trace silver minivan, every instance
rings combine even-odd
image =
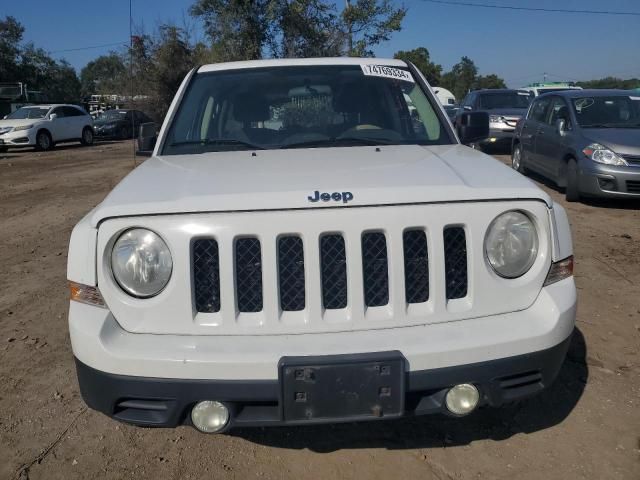
[[[532,103],[525,118],[517,124],[512,147],[512,167],[523,173],[533,171],[552,180],[560,187],[565,187],[567,201],[576,201],[583,197],[640,198],[640,96],[629,90],[568,90],[540,95]]]

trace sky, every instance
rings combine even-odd
[[[430,51],[432,59],[447,70],[465,54],[477,64],[481,74],[495,73],[505,79],[510,87],[519,87],[531,82],[543,81],[545,71],[548,81],[587,80],[611,75],[623,78],[640,77],[640,16],[572,14],[505,10],[444,5],[417,0],[393,1],[398,5],[403,4],[409,9],[401,32],[394,34],[390,41],[374,49],[377,57],[392,57],[394,52],[424,46]],[[119,47],[113,46],[84,50],[60,51],[129,41],[129,0],[33,0],[18,2],[0,0],[0,16],[13,15],[25,26],[25,39],[50,52],[57,59],[65,58],[79,71],[88,61]],[[189,26],[197,39],[205,40],[200,27],[187,13],[194,0],[133,0],[133,24],[150,32],[159,24],[170,22]],[[471,3],[579,10],[599,10],[640,12],[640,0],[464,0]]]

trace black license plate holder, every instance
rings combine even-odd
[[[347,421],[402,416],[404,409],[405,387],[405,360],[401,353],[397,351],[373,353],[306,357],[282,357],[279,363],[279,379],[281,394],[282,417],[286,423],[310,423],[328,421]]]

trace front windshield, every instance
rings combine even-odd
[[[617,95],[615,96],[603,96],[583,97],[571,99],[578,124],[584,128],[640,128],[640,96]]]
[[[23,107],[10,114],[5,118],[10,119],[35,119],[44,118],[49,110],[49,108],[31,107]]]
[[[367,70],[370,66],[346,65],[342,66],[291,66],[233,70],[197,74],[186,92],[164,143],[163,154],[176,154],[231,150],[328,147],[344,147],[360,145],[410,144],[428,145],[453,143],[431,102],[407,69],[387,68]]]
[[[480,94],[480,108],[488,110],[495,109],[527,109],[531,100],[531,95],[527,92],[500,92],[498,93],[486,93]]]

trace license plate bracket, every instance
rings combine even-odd
[[[344,421],[401,416],[404,410],[405,384],[405,359],[399,351],[307,357],[283,357],[279,363],[279,378],[283,419],[290,423],[311,423],[331,420]]]

